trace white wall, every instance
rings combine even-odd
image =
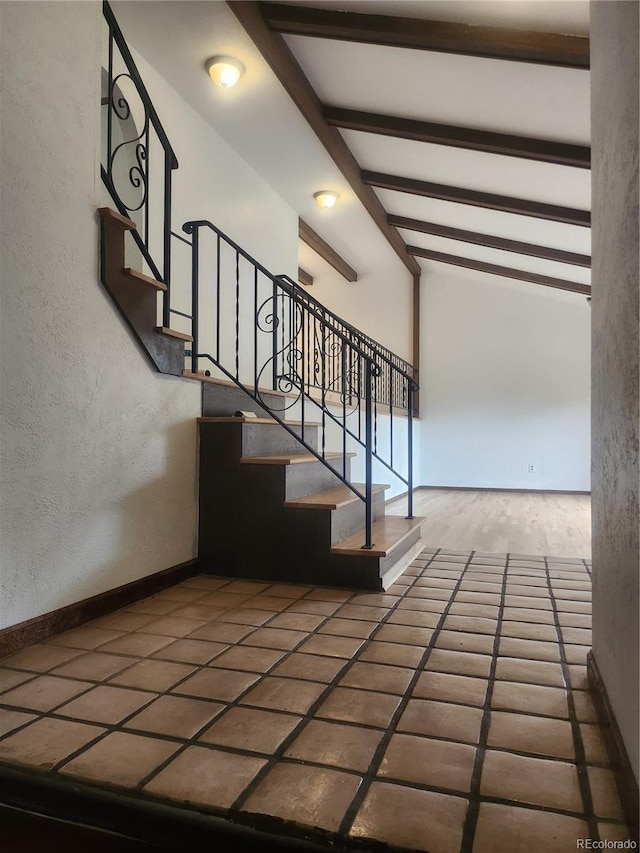
[[[589,491],[590,483],[590,308],[584,296],[457,269],[432,263],[422,276],[421,295],[420,420],[415,423],[414,462],[416,485]],[[317,276],[310,292],[337,313],[406,358],[411,359],[411,278],[401,269],[372,275],[356,283],[347,283],[330,269]]]
[[[2,107],[0,178],[2,220],[0,346],[1,457],[0,500],[0,629],[195,557],[197,516],[195,419],[200,410],[200,385],[153,373],[99,282],[97,208],[105,195],[99,178],[101,3],[3,2],[1,8]],[[295,217],[250,169],[206,127],[206,139],[196,117],[143,62],[159,111],[171,108],[179,115],[181,131],[175,147],[184,181],[198,174],[197,196],[176,198],[176,216],[216,218],[236,239],[280,271],[296,268],[296,228],[290,238],[286,228]],[[47,57],[46,75],[34,57]]]
[[[297,272],[297,215],[274,191],[219,135],[138,52],[132,49],[133,57],[178,159],[179,167],[173,174],[173,227],[179,233],[183,223],[190,219],[209,219],[274,274],[284,273],[295,276]]]
[[[640,548],[640,468],[638,452],[640,425],[639,398],[639,348],[640,338],[638,257],[639,247],[638,196],[639,133],[638,126],[638,4],[624,2],[591,3],[592,91],[593,272],[597,284],[593,301],[593,654],[602,678],[637,781],[639,774],[638,688],[639,661],[638,624]]]
[[[418,429],[421,456],[419,482],[423,485],[533,489],[589,490],[589,441],[590,309],[585,297],[538,286],[459,271],[436,264],[422,276],[421,319],[421,418]],[[528,464],[534,464],[536,473],[528,473]]]

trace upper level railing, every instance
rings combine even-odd
[[[133,236],[144,259],[155,277],[167,285],[163,305],[163,325],[170,326],[171,225],[172,171],[178,167],[177,159],[107,0],[102,8],[109,37],[103,41],[106,53],[103,57],[102,106],[104,111],[101,168],[102,179],[120,213],[136,222],[137,228]]]
[[[103,62],[103,135],[102,178],[120,212],[137,223],[133,237],[152,274],[167,285],[163,305],[163,325],[169,327],[172,314],[191,321],[191,370],[198,374],[204,366],[214,367],[250,395],[311,454],[326,465],[365,505],[365,548],[372,548],[373,468],[375,460],[407,487],[409,517],[413,517],[413,471],[412,420],[416,373],[411,365],[332,312],[286,276],[275,276],[212,223],[203,219],[183,224],[183,236],[171,229],[171,173],[178,162],[107,1],[103,5],[108,34]],[[354,482],[350,474],[349,454],[359,447],[364,451],[363,483]],[[189,255],[188,263],[174,264],[174,288],[170,287],[172,265],[171,238]],[[185,292],[184,277],[190,278],[190,294]],[[183,300],[180,311],[175,307],[178,297]],[[287,419],[296,416],[295,428]],[[319,442],[314,436],[319,426]]]
[[[377,401],[383,404],[390,404],[397,409],[407,409],[406,390],[402,384],[392,382],[396,376],[405,375],[416,378],[416,372],[413,365],[338,316],[288,276],[282,275],[277,277],[287,283],[298,292],[302,300],[320,312],[327,325],[344,335],[361,349],[375,359],[382,359],[387,364],[392,365],[398,370],[397,374],[390,371],[382,371],[376,382],[377,387],[376,391]]]

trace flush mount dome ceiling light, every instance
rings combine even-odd
[[[236,84],[245,71],[244,65],[238,60],[230,56],[216,56],[209,59],[205,64],[206,69],[213,82],[221,88],[230,88]]]
[[[321,208],[328,209],[333,207],[339,197],[339,194],[330,190],[322,190],[314,193],[314,197],[317,203]]]

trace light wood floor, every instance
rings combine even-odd
[[[554,494],[518,492],[497,492],[473,490],[419,489],[414,493],[414,514],[426,517],[421,533],[426,546],[463,550],[472,549],[494,553],[514,553],[591,559],[591,495]],[[391,501],[387,506],[387,514],[406,514],[406,498]]]

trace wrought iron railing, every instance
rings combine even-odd
[[[329,467],[340,480],[365,503],[365,548],[372,548],[373,462],[377,460],[408,488],[408,518],[413,517],[412,427],[413,395],[417,389],[412,366],[408,371],[397,365],[397,358],[335,315],[285,277],[276,277],[211,222],[203,220],[186,222],[182,230],[192,238],[192,326],[191,371],[198,374],[204,362],[235,382],[301,443],[306,450]],[[364,485],[355,485],[349,475],[348,451],[359,445],[364,451]],[[294,429],[284,419],[295,412],[301,424]],[[317,446],[310,432],[318,418],[319,440]],[[201,277],[207,281],[208,293],[201,291]],[[399,438],[399,419],[407,440]],[[337,462],[331,452],[339,447],[340,456]],[[406,413],[406,423],[398,414],[398,407]],[[206,300],[206,313],[201,310]]]
[[[103,68],[103,135],[102,178],[120,213],[136,221],[137,229],[132,234],[143,257],[155,277],[167,285],[163,305],[163,325],[170,326],[171,315],[189,321],[193,337],[189,362],[193,373],[199,373],[203,362],[236,383],[365,503],[365,548],[372,548],[373,468],[375,460],[407,487],[409,518],[413,517],[413,471],[412,419],[416,377],[414,367],[337,316],[286,276],[275,276],[213,224],[204,220],[185,222],[182,235],[171,230],[171,175],[178,162],[107,1],[102,4],[108,33]],[[355,484],[350,476],[348,454],[355,446],[364,449],[364,484]],[[172,241],[190,256],[187,263],[174,264],[174,286],[171,290]],[[295,427],[285,420],[295,413],[300,425]],[[190,290],[182,279],[190,276],[191,284]],[[407,418],[399,421],[399,409]]]
[[[322,316],[327,326],[344,335],[375,360],[383,359],[385,363],[394,365],[398,371],[382,370],[376,380],[376,401],[382,405],[389,405],[404,411],[407,407],[406,388],[403,383],[396,381],[402,374],[416,378],[416,371],[413,365],[341,318],[329,309],[291,278],[282,274],[278,278],[296,290],[303,301],[317,310]],[[320,375],[318,360],[319,347],[315,347],[313,355],[316,376]],[[334,378],[334,364],[330,364],[328,381],[330,385]],[[314,371],[309,371],[311,377]]]
[[[171,220],[172,171],[178,167],[177,159],[107,0],[102,8],[109,35],[104,41],[102,101],[103,113],[103,141],[101,163],[102,178],[119,212],[136,222],[137,228],[132,235],[153,276],[166,284],[163,305],[163,326],[170,326]]]

